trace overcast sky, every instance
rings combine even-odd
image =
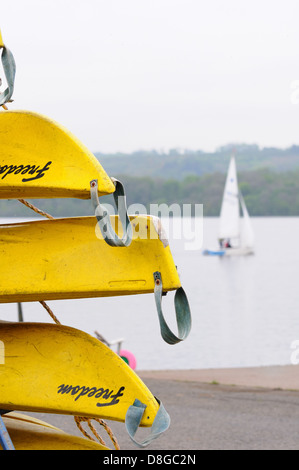
[[[229,142],[257,143],[261,146],[275,146],[286,147],[299,143],[299,79],[299,0],[37,0],[1,0],[0,25],[4,42],[13,52],[17,65],[14,100],[9,109],[26,109],[42,113],[56,120],[68,128],[92,151],[106,152],[180,148],[212,150]]]

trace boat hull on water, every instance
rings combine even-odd
[[[212,256],[217,256],[221,257],[226,256],[234,256],[249,255],[254,254],[254,250],[252,248],[248,247],[240,247],[238,248],[231,248],[216,250],[218,249],[210,250],[212,249],[207,249],[203,250],[203,255]]]
[[[242,247],[238,248],[230,248],[225,250],[225,256],[232,256],[249,255],[254,254],[254,252],[253,248],[248,247]]]
[[[225,254],[225,250],[216,250],[207,249],[203,250],[203,255],[216,256],[224,256]]]

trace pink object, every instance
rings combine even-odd
[[[135,356],[129,351],[125,350],[120,350],[119,355],[133,370],[135,370],[137,364]]]

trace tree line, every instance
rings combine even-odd
[[[226,175],[220,172],[201,175],[190,175],[181,180],[175,179],[165,179],[146,176],[138,177],[126,175],[116,175],[124,184],[126,192],[128,206],[135,204],[141,204],[146,207],[149,214],[150,204],[166,204],[170,205],[174,203],[182,204],[203,204],[204,216],[219,216]],[[278,173],[269,169],[259,169],[251,171],[241,171],[238,175],[239,186],[251,216],[299,216],[299,170]],[[66,199],[40,199],[30,201],[36,206],[55,217],[85,216],[94,214],[90,200]],[[0,217],[31,217],[36,214],[16,200],[0,200]],[[112,195],[101,198],[102,202],[112,204],[113,200]]]
[[[226,173],[232,153],[236,154],[236,159],[238,171],[252,171],[267,168],[279,172],[293,171],[299,168],[299,146],[294,145],[285,149],[275,148],[276,147],[261,148],[255,144],[250,145],[246,144],[230,144],[218,148],[215,152],[209,153],[198,150],[194,151],[188,150],[180,151],[176,149],[169,150],[167,153],[154,150],[146,151],[136,151],[129,154],[120,153],[118,154],[107,154],[97,153],[95,154],[101,164],[109,175],[124,174],[136,177],[142,177],[145,175],[154,178],[181,180],[190,175],[196,175],[201,176],[207,173]]]

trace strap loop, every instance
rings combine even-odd
[[[178,329],[178,336],[174,335],[172,331],[169,328],[165,320],[162,309],[162,302],[163,288],[161,274],[160,272],[155,272],[154,275],[155,285],[154,292],[160,325],[161,333],[163,339],[169,344],[175,344],[186,339],[190,332],[191,328],[191,314],[189,305],[187,297],[183,288],[181,286],[176,292],[174,302],[175,306],[176,318]]]
[[[16,70],[16,66],[15,61],[13,55],[9,49],[5,46],[1,44],[0,49],[3,49],[1,58],[2,64],[6,79],[7,83],[7,87],[0,95],[0,107],[9,101],[10,101],[14,90],[14,83]]]
[[[153,423],[151,429],[150,435],[141,442],[139,442],[135,439],[135,435],[137,431],[141,421],[143,415],[146,409],[146,405],[145,405],[137,399],[134,402],[128,409],[125,420],[126,429],[132,441],[139,447],[146,447],[153,440],[157,438],[164,432],[169,428],[170,422],[170,418],[163,405],[156,397],[156,399],[160,405],[160,406]]]
[[[115,186],[115,192],[113,193],[114,199],[123,230],[123,237],[119,238],[112,227],[110,217],[108,213],[100,203],[98,195],[98,184],[96,179],[90,182],[91,191],[91,199],[95,210],[95,214],[104,240],[112,247],[125,247],[129,246],[132,240],[132,228],[130,220],[127,213],[126,198],[124,188],[121,182],[113,178],[113,182]]]

